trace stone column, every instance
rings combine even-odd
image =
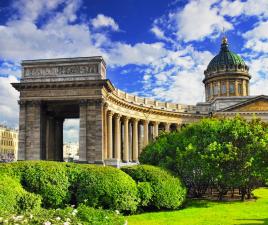
[[[165,132],[170,132],[170,123],[165,123]]]
[[[222,82],[218,81],[218,96],[221,96],[221,83]]]
[[[159,134],[159,122],[156,122],[156,120],[153,124],[153,130],[154,128],[153,134],[153,138],[156,139],[156,138]]]
[[[146,120],[144,120],[143,123],[144,133],[144,137],[143,146],[144,148],[147,144],[148,146],[148,128],[149,122]]]
[[[80,103],[79,115],[80,121],[79,142],[79,161],[82,162],[87,162],[87,101],[85,100],[81,100]]]
[[[238,82],[239,81],[235,80],[235,96],[239,96],[238,89]]]
[[[210,83],[210,99],[213,98],[214,94],[213,89],[213,83]]]
[[[121,118],[120,114],[116,114],[115,117],[115,158],[120,161],[121,159],[121,125],[120,118]]]
[[[138,121],[137,119],[133,119],[133,161],[137,162],[138,160]]]
[[[53,116],[49,116],[47,120],[47,124],[46,129],[47,127],[46,134],[47,132],[46,139],[46,159],[49,160],[55,160],[55,120]]]
[[[142,132],[142,128],[141,124],[138,124],[138,153],[140,154],[142,150],[143,146]]]
[[[107,119],[108,105],[106,102],[103,107],[104,108],[103,117],[103,127],[104,125],[103,132],[103,143],[104,147],[102,148],[104,148],[103,153],[103,158],[106,159],[108,158],[108,134],[107,136],[108,132]]]
[[[64,120],[62,119],[56,119],[55,122],[55,149],[54,160],[59,161],[63,161],[63,124]]]
[[[247,95],[246,92],[246,80],[243,79],[242,82],[242,96],[246,96]]]
[[[25,159],[28,160],[40,160],[41,158],[41,102],[39,101],[32,101],[28,103],[27,103],[26,124],[26,150]]]
[[[128,127],[129,119],[128,117],[124,117],[124,138],[123,159],[124,162],[128,162],[129,160],[129,134]]]
[[[108,119],[107,123],[108,129],[107,128],[108,134],[107,132],[108,140],[108,159],[112,159],[113,157],[113,133],[112,135],[113,127],[112,128],[113,124],[112,121],[113,117],[113,113],[112,111],[108,111]]]
[[[18,160],[25,160],[26,158],[26,101],[20,101],[22,100],[18,101],[20,107],[19,116],[19,135],[18,142],[19,140],[18,149],[18,157],[17,155]]]
[[[226,80],[226,93],[228,97],[230,95],[230,91],[229,80]]]

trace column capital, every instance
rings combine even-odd
[[[126,116],[123,116],[123,121],[125,122],[129,121],[130,118]]]
[[[136,123],[140,121],[140,119],[136,118],[132,118],[132,121]]]
[[[142,122],[144,125],[148,125],[149,123],[149,121],[147,120],[142,120]]]
[[[114,111],[113,113],[110,109],[107,114],[110,118],[111,117],[114,115]]]
[[[161,123],[158,121],[153,121],[153,123],[152,121],[153,125],[159,125]]]
[[[39,100],[31,100],[26,102],[28,103],[26,104],[29,104],[31,106],[40,106],[42,102]]]
[[[21,106],[25,106],[27,102],[26,100],[18,100],[18,104]]]
[[[88,100],[84,99],[83,99],[79,101],[79,105],[82,106],[84,106],[88,104]]]
[[[108,102],[104,102],[103,104],[103,108],[106,110],[108,110],[109,104]]]
[[[121,114],[117,113],[115,113],[115,119],[119,119],[118,120],[121,118]]]

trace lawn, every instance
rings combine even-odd
[[[248,224],[252,225],[259,224],[268,224],[268,188],[261,188],[254,191],[254,195],[258,198],[256,201],[240,202],[215,202],[203,200],[197,200],[189,201],[184,209],[179,210],[175,211],[171,211],[151,213],[146,213],[127,217],[128,223],[130,225],[179,225],[177,224],[186,225],[196,225],[200,224],[204,225],[243,224]]]

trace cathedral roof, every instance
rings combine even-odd
[[[240,56],[229,50],[227,38],[225,36],[222,40],[221,48],[219,53],[211,60],[205,72],[206,73],[222,70],[222,69],[231,70],[235,69],[236,70],[240,70],[240,69],[248,71],[248,67]]]

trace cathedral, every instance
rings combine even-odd
[[[206,95],[206,101],[192,105],[157,101],[156,99],[145,98],[129,94],[116,88],[106,76],[106,64],[101,56],[89,57],[33,60],[22,61],[22,78],[20,82],[11,84],[20,92],[19,139],[18,160],[48,160],[63,161],[63,124],[65,119],[78,118],[80,122],[79,131],[79,162],[84,163],[89,163],[114,166],[119,167],[127,164],[138,163],[138,158],[143,148],[163,131],[168,132],[178,130],[186,125],[208,117],[232,117],[239,114],[249,120],[255,116],[268,122],[268,96],[250,96],[249,84],[251,77],[249,73],[249,68],[241,57],[229,50],[227,38],[223,38],[219,53],[211,61],[204,72],[204,77],[203,81]]]
[[[257,96],[250,96],[249,91],[249,84],[251,77],[249,73],[249,68],[240,56],[230,51],[226,36],[222,40],[220,52],[210,62],[204,72],[205,77],[203,80],[206,96],[206,102],[197,104],[198,110],[203,113],[207,113],[211,115],[226,116],[232,116],[239,114],[245,118],[250,119],[256,116],[267,122],[268,120],[268,96],[263,95]]]

